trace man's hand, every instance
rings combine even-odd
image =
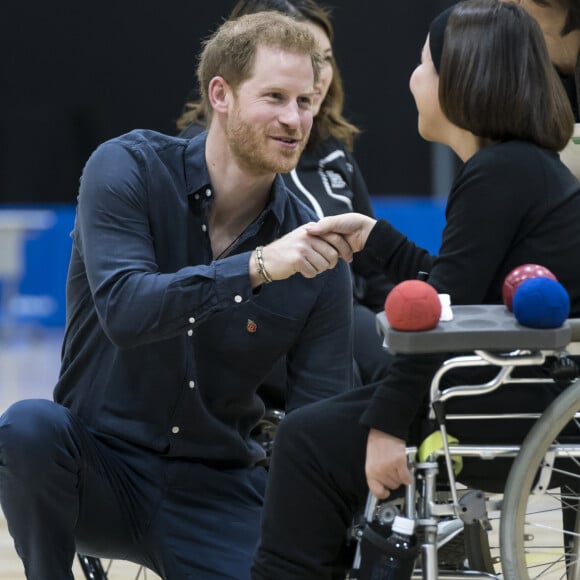
[[[371,493],[379,499],[384,499],[388,497],[391,491],[411,482],[411,474],[408,468],[406,452],[406,442],[398,438],[375,429],[371,429],[368,436],[365,469],[368,487]]]
[[[348,262],[352,261],[352,252],[348,243],[342,236],[336,233],[330,232],[323,237],[312,235],[308,232],[308,227],[313,224],[306,224],[301,226],[277,240],[262,248],[262,258],[263,266],[272,281],[286,279],[296,273],[300,273],[307,278],[312,278],[324,271],[334,268],[341,257]],[[260,276],[255,253],[253,252],[250,261],[250,275],[254,287],[264,282],[264,278]]]
[[[311,234],[326,238],[330,235],[340,234],[348,243],[352,252],[358,252],[364,248],[370,232],[378,220],[365,215],[356,213],[347,213],[334,216],[325,217],[316,223],[308,224],[307,228]]]

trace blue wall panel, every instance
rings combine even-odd
[[[16,322],[29,322],[49,326],[63,326],[65,319],[65,284],[72,241],[70,236],[74,223],[75,208],[71,205],[59,205],[48,207],[44,206],[40,209],[49,209],[55,213],[54,225],[49,229],[32,234],[25,244],[25,264],[23,277],[19,284],[18,295],[12,301],[11,314]],[[427,249],[432,253],[437,253],[440,244],[441,234],[444,223],[444,209],[445,201],[423,197],[389,197],[374,197],[373,204],[377,216],[386,219],[419,245]]]

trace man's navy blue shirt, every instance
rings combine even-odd
[[[269,203],[258,219],[247,228],[228,257],[213,261],[206,215],[214,196],[205,161],[205,132],[190,141],[140,129],[104,143],[90,156],[81,178],[67,287],[67,326],[63,345],[61,374],[54,393],[55,400],[70,408],[94,431],[126,440],[164,454],[232,465],[250,465],[261,459],[264,452],[248,436],[265,409],[255,391],[280,356],[288,352],[287,410],[352,388],[351,284],[348,266],[340,260],[336,268],[309,280],[299,275],[252,290],[248,265],[253,248],[264,245],[315,218],[307,207],[286,189],[280,176],[274,180]]]

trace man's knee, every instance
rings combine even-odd
[[[25,472],[31,469],[38,474],[43,465],[54,460],[54,452],[62,440],[68,424],[68,411],[63,407],[51,401],[42,399],[21,400],[8,408],[0,418],[0,465],[12,471]]]

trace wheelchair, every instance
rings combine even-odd
[[[473,353],[449,357],[434,375],[430,390],[429,419],[435,427],[427,445],[408,447],[407,453],[412,479],[401,499],[379,501],[369,493],[363,516],[353,525],[350,534],[356,545],[354,561],[347,578],[361,579],[363,544],[368,529],[383,530],[385,537],[396,514],[415,520],[418,553],[412,578],[425,580],[471,578],[525,580],[529,578],[580,579],[580,391],[577,368],[570,357],[580,354],[580,319],[568,320],[561,328],[541,330],[522,327],[503,305],[453,307],[453,321],[440,323],[434,330],[423,332],[399,332],[390,328],[383,312],[377,315],[377,328],[390,352],[410,353]],[[566,386],[543,413],[474,414],[446,414],[446,402],[457,397],[476,397],[519,382],[529,384],[531,380],[511,376],[517,368],[542,365],[552,361],[552,378],[532,379],[539,384],[555,381]],[[463,444],[451,438],[453,420],[489,420],[534,420],[533,426],[520,445],[485,445]],[[483,472],[494,461],[507,462],[507,480],[501,482],[501,488],[488,490],[458,483],[457,473],[463,461],[475,462]],[[495,376],[489,382],[441,388],[442,380],[450,370],[470,367],[489,367]],[[473,398],[472,408],[477,410],[477,398]]]

